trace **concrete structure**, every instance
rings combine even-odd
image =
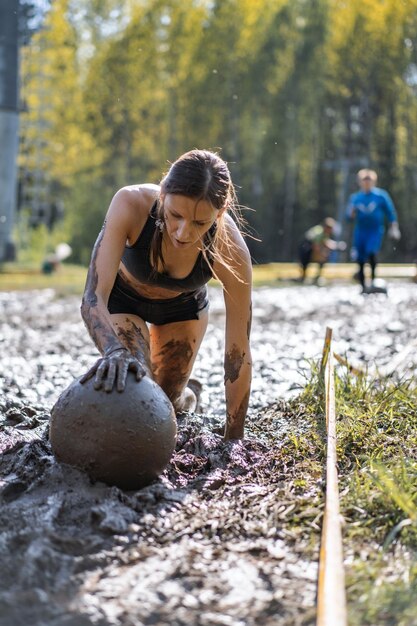
[[[12,240],[12,233],[14,217],[16,207],[17,167],[17,160],[19,140],[18,85],[18,20],[19,4],[18,0],[1,0],[0,7],[0,147],[0,262],[14,259],[14,246]]]

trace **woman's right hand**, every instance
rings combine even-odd
[[[147,374],[147,371],[137,358],[132,355],[127,348],[121,347],[100,358],[80,379],[80,384],[84,383],[95,375],[94,387],[96,390],[103,388],[107,393],[111,392],[115,384],[118,392],[124,391],[126,383],[127,374],[130,369],[136,373],[136,380],[139,381]]]

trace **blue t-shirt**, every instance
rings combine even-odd
[[[365,230],[383,230],[384,226],[385,218],[391,223],[397,221],[397,214],[392,200],[390,196],[385,190],[375,187],[370,192],[366,193],[362,191],[355,193],[350,196],[346,214],[348,220],[355,220],[356,229]]]

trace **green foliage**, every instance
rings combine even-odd
[[[417,389],[414,381],[394,382],[382,379],[374,379],[367,375],[353,376],[342,367],[337,371],[336,382],[337,446],[341,510],[344,520],[344,551],[346,566],[349,623],[355,625],[395,624],[410,625],[415,623],[417,576],[417,459]],[[316,370],[301,396],[309,423],[316,415],[318,429],[322,429],[324,398],[323,383]]]
[[[68,232],[63,223],[59,224],[52,232],[47,228],[45,224],[41,224],[37,227],[33,228],[28,225],[28,221],[24,222],[21,217],[19,228],[15,228],[15,234],[14,239],[17,243],[19,252],[18,258],[18,262],[24,265],[34,265],[40,268],[45,257],[53,252],[59,243],[68,241]],[[25,287],[30,288],[30,283]]]
[[[70,214],[75,259],[86,262],[113,192],[123,185],[146,181],[158,182],[169,163],[184,151],[194,147],[219,148],[231,167],[242,204],[256,209],[247,216],[262,242],[250,242],[255,258],[261,262],[293,258],[302,231],[327,215],[341,215],[348,194],[355,189],[354,172],[366,163],[378,170],[381,185],[390,189],[399,211],[404,238],[395,248],[386,245],[386,260],[413,260],[416,253],[415,233],[417,144],[412,140],[417,129],[416,68],[417,1],[343,0],[225,0],[212,2],[208,0],[111,0],[88,2],[81,0],[55,0],[47,17],[46,28],[35,35],[24,55],[23,74],[29,121],[22,166],[31,171],[35,159]],[[42,118],[36,117],[42,99],[44,104]]]

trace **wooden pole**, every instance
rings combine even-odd
[[[326,467],[326,498],[321,540],[319,568],[317,608],[317,626],[347,626],[347,619],[341,524],[339,506],[339,500],[336,445],[336,421],[335,398],[334,367],[333,356],[331,347],[332,329],[327,328],[323,355],[322,370],[324,370],[326,405],[327,450]]]

